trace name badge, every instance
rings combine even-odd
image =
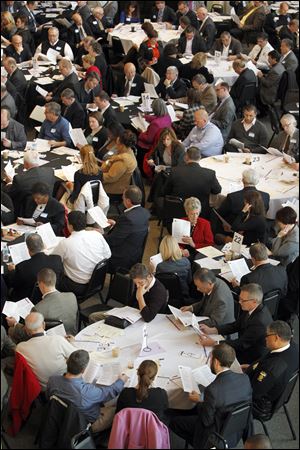
[[[48,213],[47,213],[44,212],[40,214],[40,217],[43,218],[47,218],[48,217]]]
[[[51,133],[56,133],[56,129],[51,129],[51,131],[50,129]]]
[[[291,138],[290,143],[295,144],[298,142],[294,139],[292,139]]]
[[[56,50],[59,51],[61,50],[61,47],[56,47]]]
[[[153,19],[156,19],[158,17],[155,15],[153,15]]]
[[[96,21],[91,22],[95,25],[99,24],[96,22],[98,21]]]
[[[94,137],[93,140],[93,142],[98,142],[98,137]]]
[[[136,83],[134,83],[133,82],[132,87],[136,87]]]
[[[254,138],[255,137],[255,133],[251,132],[249,133],[249,137]]]
[[[232,52],[231,48],[229,51],[229,54],[233,53]]]
[[[73,30],[76,32],[74,33],[79,33],[79,30],[77,29]]]

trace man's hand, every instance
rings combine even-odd
[[[75,337],[71,335],[66,335],[65,338],[70,344],[73,344],[75,341]]]
[[[207,335],[211,334],[215,334],[217,333],[216,329],[212,327],[208,327],[207,325],[203,324],[199,324],[199,329],[200,327],[201,332]]]
[[[290,225],[286,225],[278,234],[278,238],[279,236],[280,238],[286,236],[290,231],[290,230],[294,227]]]
[[[53,140],[49,140],[51,141],[48,141],[48,143],[50,146],[51,147],[57,147],[59,145],[57,141]]]
[[[232,231],[231,227],[225,224],[223,224],[223,228],[225,232],[231,232]]]
[[[186,249],[182,249],[182,255],[183,257],[187,257],[187,259],[190,255],[189,251]]]
[[[183,312],[192,312],[193,308],[192,309],[192,305],[188,305],[190,306],[184,306],[179,309]]]
[[[260,71],[257,72],[257,77],[259,78],[263,78],[264,74]]]
[[[193,237],[183,236],[182,239],[183,243],[188,245],[194,248],[195,248],[195,244],[192,238]]]
[[[149,166],[155,166],[154,160],[152,159],[150,159],[147,161]]]
[[[216,343],[217,342],[205,335],[200,335],[199,337],[198,335],[199,343],[199,344],[203,346],[203,347],[210,346],[214,346]]]
[[[16,319],[13,317],[6,317],[6,320],[9,327],[14,327],[14,325],[18,323]]]
[[[115,221],[112,219],[107,219],[107,222],[111,225],[109,226],[114,227],[116,225],[116,221]]]
[[[15,265],[11,263],[7,265],[7,267],[8,271],[12,271],[15,270]]]
[[[124,373],[122,374],[117,378],[123,381],[124,383],[124,384],[128,381],[129,377]]]
[[[243,148],[242,152],[243,150],[243,153],[251,153],[251,150],[247,148]]]
[[[18,218],[17,217],[17,222],[16,220],[17,225],[24,225],[24,222]]]
[[[171,85],[171,81],[167,79],[165,79],[164,84],[167,88]]]
[[[235,288],[239,287],[240,285],[240,284],[237,280],[236,278],[233,278],[231,281],[232,286]]]
[[[45,98],[46,102],[50,102],[52,99],[52,95],[54,94],[50,93],[48,95],[47,94]]]
[[[11,148],[12,141],[6,138],[5,137],[2,141],[3,146],[7,148]]]
[[[189,400],[190,400],[195,403],[199,403],[200,401],[200,396],[197,392],[193,391],[190,393],[189,394]]]

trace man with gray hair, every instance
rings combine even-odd
[[[66,372],[67,368],[66,362],[71,353],[74,351],[75,347],[69,343],[66,337],[55,335],[47,335],[45,332],[45,327],[44,318],[42,314],[38,312],[31,312],[25,319],[25,326],[31,337],[28,341],[19,343],[16,348],[16,351],[20,353],[25,359],[37,377],[41,385],[42,390],[45,390],[49,377],[55,375],[62,375]]]
[[[199,22],[199,26],[198,30],[199,34],[203,39],[205,43],[206,47],[204,51],[209,52],[213,45],[217,32],[216,27],[211,17],[209,17],[207,8],[203,6],[202,6],[197,9],[197,17]]]
[[[198,74],[193,77],[192,82],[192,87],[196,90],[200,92],[201,98],[200,96],[201,105],[204,107],[208,114],[209,114],[213,111],[217,104],[217,96],[214,88],[212,85],[208,84],[206,79],[202,74]]]
[[[293,44],[292,40],[285,38],[281,40],[280,51],[282,56],[280,62],[282,63],[286,70],[296,71],[297,68],[299,63],[298,64],[298,60],[293,50]]]
[[[22,150],[26,147],[27,139],[24,127],[22,124],[11,118],[11,114],[9,108],[1,105],[1,147],[4,147],[6,149]]]
[[[74,91],[69,88],[67,88],[62,91],[61,95],[62,109],[62,115],[71,125],[73,129],[80,128],[84,128],[84,124],[86,123],[86,114],[82,106],[76,98]]]
[[[1,83],[1,106],[7,107],[9,110],[12,118],[16,118],[15,117],[17,113],[17,109],[14,98],[12,96],[8,91],[6,85],[3,83]]]
[[[55,102],[60,102],[60,96],[64,89],[69,88],[74,91],[76,95],[79,91],[79,84],[77,75],[73,68],[72,62],[65,58],[59,61],[58,66],[60,74],[63,76],[63,80],[55,82],[52,88],[52,92],[49,92],[45,98],[46,102],[54,101]]]
[[[281,151],[286,153],[295,159],[294,164],[298,165],[292,168],[299,171],[299,130],[297,127],[297,121],[295,117],[291,114],[285,114],[281,117],[280,121],[283,131],[280,131],[278,135],[275,135],[271,142],[271,146]]]
[[[210,318],[200,323],[205,324],[210,327],[215,326],[228,324],[234,321],[234,300],[231,291],[225,282],[217,277],[212,271],[205,268],[201,268],[196,271],[193,277],[195,285],[198,291],[202,293],[203,297],[200,301],[189,306],[185,306],[181,308],[181,311],[191,311],[197,316],[207,316]],[[198,260],[199,264],[201,265],[201,260]]]
[[[166,76],[160,80],[159,84],[156,87],[156,91],[159,96],[165,100],[171,99],[175,99],[185,97],[187,91],[187,87],[185,83],[178,76],[179,72],[176,66],[169,66],[166,71]]]
[[[266,330],[273,320],[268,307],[263,304],[263,292],[261,287],[257,284],[249,284],[242,286],[239,298],[239,303],[241,308],[241,312],[236,320],[230,324],[222,325],[215,327],[210,327],[200,324],[200,328],[204,335],[199,335],[199,343],[203,346],[215,346],[218,342],[208,336],[212,334],[219,334],[226,335],[238,333],[238,338],[224,341],[235,349],[237,358],[240,364],[250,364],[260,358],[266,353],[265,338]]]
[[[104,10],[101,6],[97,6],[92,9],[92,15],[87,19],[87,23],[88,23],[92,31],[92,35],[97,39],[101,38],[105,42],[107,41],[107,37],[108,31],[111,27],[110,23],[105,16],[104,11]],[[94,3],[98,3],[96,2],[91,2]]]
[[[68,147],[72,146],[72,141],[70,135],[70,123],[66,119],[61,116],[61,107],[58,103],[54,102],[49,102],[45,107],[45,115],[46,119],[43,123],[40,131],[38,137],[42,139],[48,140],[49,145],[54,148],[64,146]]]
[[[37,48],[34,56],[42,60],[42,55],[47,55],[48,50],[51,49],[57,53],[57,61],[65,57],[72,61],[73,61],[74,57],[72,50],[69,44],[64,41],[59,39],[59,32],[58,28],[54,27],[50,27],[48,30],[48,40],[42,42]]]

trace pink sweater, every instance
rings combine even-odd
[[[150,124],[146,132],[140,133],[138,140],[138,146],[146,150],[150,150],[153,144],[157,134],[162,129],[171,127],[172,123],[170,116],[168,115],[160,117],[146,115],[145,118]]]

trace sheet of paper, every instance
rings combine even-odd
[[[174,218],[172,224],[172,236],[177,239],[178,243],[183,243],[182,238],[185,237],[190,237],[191,227],[191,226],[190,222],[185,220]]]
[[[111,225],[107,222],[107,218],[104,213],[102,209],[98,206],[95,207],[88,210],[88,214],[92,217],[93,220],[103,228],[106,228],[110,226]]]
[[[5,206],[1,203],[1,212],[8,213],[11,211]]]
[[[189,367],[180,365],[178,368],[180,375],[183,387],[184,392],[190,393],[193,391],[200,393],[199,389],[195,380],[193,376],[192,369]]]
[[[78,129],[71,129],[70,131],[70,135],[72,140],[75,147],[77,146],[77,144],[83,145],[83,146],[88,144],[88,143],[82,129],[80,128],[76,128]]]
[[[141,357],[148,356],[148,357],[152,356],[166,352],[166,350],[157,342],[152,342],[148,343],[147,347],[141,349],[139,356]]]
[[[111,363],[104,364],[100,364],[98,375],[96,382],[98,384],[108,386],[115,382],[121,374],[121,367],[119,362],[109,362]]]
[[[36,87],[36,91],[44,97],[46,97],[48,95],[48,91],[47,91],[39,86],[38,84]]]
[[[61,156],[66,155],[73,156],[77,156],[80,154],[79,150],[73,149],[66,147],[59,147],[51,151],[51,153]]]
[[[25,75],[25,77],[26,81],[30,81],[33,77],[33,75],[29,74]]]
[[[280,261],[275,259],[269,258],[268,261],[268,263],[272,264],[274,266],[278,266],[280,263]]]
[[[204,365],[197,368],[192,371],[193,376],[197,384],[199,384],[205,387],[209,385],[216,379],[216,375],[214,375],[211,371],[210,367],[208,365]]]
[[[223,265],[224,264],[222,260],[220,261],[214,260],[216,259],[209,258],[205,257],[207,258],[200,259],[193,261],[195,262],[203,268],[205,268],[211,270],[221,270],[221,269]]]
[[[194,330],[198,335],[202,335],[203,334],[200,329],[199,325],[198,321],[199,322],[194,314],[192,314],[192,327]]]
[[[19,314],[21,318],[25,319],[27,316],[31,311],[34,306],[34,305],[30,300],[29,298],[25,298],[17,302],[18,314]]]
[[[228,264],[234,276],[237,280],[239,282],[240,282],[242,277],[247,274],[251,272],[244,258],[243,258],[236,260],[232,261],[228,261]]]
[[[142,97],[130,95],[127,97],[128,100],[134,103],[139,103],[141,98]]]
[[[77,166],[71,164],[67,166],[61,166],[62,173],[66,181],[69,181],[74,182],[74,177],[75,173],[78,169]]]
[[[8,161],[7,165],[5,166],[4,170],[6,174],[9,178],[13,179],[15,175],[15,170],[13,166],[12,165],[11,161]]]
[[[119,317],[119,318],[128,320],[132,324],[136,322],[141,319],[141,315],[139,311],[140,310],[127,306],[124,307],[120,308],[114,308],[108,311],[104,312],[105,315]]]
[[[83,378],[85,382],[89,383],[93,383],[97,378],[99,375],[100,368],[100,364],[94,361],[90,358],[88,365],[85,370],[83,374]]]
[[[137,130],[141,130],[143,132],[147,131],[149,125],[147,121],[143,118],[139,117],[135,117],[131,119],[132,126],[133,125]]]
[[[16,265],[23,261],[31,259],[30,258],[30,257],[27,246],[25,242],[21,242],[23,243],[16,244],[9,246],[9,249],[13,264]]]
[[[271,154],[275,156],[282,157],[283,155],[283,154],[280,150],[270,147],[266,149],[268,150],[266,151],[270,154]]]
[[[32,112],[30,116],[31,119],[36,121],[42,123],[45,121],[45,107],[38,105],[36,105]]]
[[[159,98],[159,97],[155,89],[154,85],[147,83],[145,83],[145,92],[150,94],[151,98]]]
[[[176,116],[175,110],[174,109],[172,105],[167,105],[167,109],[172,122],[175,122],[179,120]]]
[[[183,312],[179,309],[173,306],[169,305],[168,306],[169,308],[172,313],[176,319],[180,320],[181,323],[186,327],[191,325],[192,323],[192,314],[190,311],[184,312]]]
[[[239,25],[240,24],[240,20],[236,13],[234,8],[232,8],[230,13],[231,17],[231,18],[235,24]]]
[[[20,317],[18,313],[18,308],[17,303],[9,301],[6,301],[3,308],[2,312],[5,316],[9,317],[13,317],[19,322]]]
[[[234,278],[234,276],[232,272],[230,271],[226,272],[222,272],[221,271],[220,276],[226,280],[231,283]]]
[[[58,242],[57,236],[56,236],[50,223],[47,223],[40,226],[36,227],[36,231],[41,237],[43,241],[45,248],[49,249],[56,246]]]
[[[46,332],[47,335],[57,335],[65,337],[67,334],[64,325],[65,324],[61,324],[48,330]]]
[[[113,98],[113,101],[117,103],[118,105],[126,107],[135,105],[133,104],[135,103],[127,98],[129,97],[115,97],[117,98]]]
[[[205,256],[209,258],[214,258],[222,256],[224,256],[224,253],[217,249],[211,246],[207,246],[209,247],[204,247],[200,249],[197,249],[197,253],[198,252]]]
[[[18,219],[22,221],[24,224],[25,225],[34,226],[36,225],[36,221],[32,218],[28,218],[18,217]]]
[[[295,163],[296,161],[294,157],[293,159],[293,157],[289,155],[284,152],[282,153],[284,160],[285,161],[289,164]]]
[[[189,106],[188,105],[183,103],[175,102],[175,107],[182,108],[180,109],[188,110]]]
[[[51,84],[55,81],[51,78],[46,76],[47,77],[42,77],[35,80],[35,84],[36,83],[40,85],[44,85]]]
[[[150,257],[150,262],[152,265],[154,269],[155,272],[156,270],[156,268],[159,263],[163,262],[163,260],[161,255],[160,253],[155,255],[154,255]]]

